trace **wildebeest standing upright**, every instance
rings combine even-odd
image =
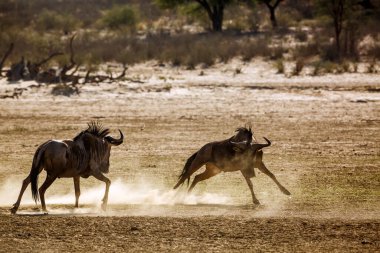
[[[22,196],[29,183],[31,183],[32,195],[36,203],[40,196],[43,211],[47,212],[46,208],[44,194],[47,189],[56,179],[61,177],[68,178],[72,177],[74,181],[75,195],[76,199],[74,207],[78,207],[78,203],[80,192],[80,177],[86,178],[92,176],[101,181],[105,182],[106,186],[105,194],[103,198],[102,209],[105,210],[107,205],[109,189],[111,182],[103,173],[108,173],[109,169],[109,160],[111,147],[119,145],[123,143],[123,133],[119,130],[121,138],[115,139],[108,135],[110,130],[101,126],[98,122],[90,122],[87,129],[81,132],[71,140],[49,140],[38,147],[33,158],[30,174],[24,179],[20,193],[16,202],[11,210],[13,214],[17,211],[21,201]],[[38,191],[38,175],[44,168],[47,174],[46,179]]]
[[[284,194],[290,195],[289,191],[277,181],[276,177],[267,169],[262,160],[263,153],[262,148],[270,146],[271,142],[264,137],[267,142],[266,144],[252,143],[252,129],[243,127],[236,130],[237,134],[228,139],[221,141],[217,141],[208,143],[190,157],[188,159],[184,167],[177,183],[174,187],[175,190],[187,180],[189,181],[192,174],[194,173],[204,165],[206,165],[206,169],[203,173],[196,175],[189,189],[189,193],[194,188],[197,183],[212,177],[223,171],[224,172],[241,171],[250,189],[254,205],[255,204],[260,204],[255,195],[253,190],[253,186],[250,178],[255,176],[254,168],[258,168],[262,172],[270,177]]]

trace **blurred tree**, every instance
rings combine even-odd
[[[123,5],[125,6],[116,6],[109,10],[105,12],[104,17],[103,15],[102,21],[108,28],[113,29],[119,29],[124,27],[129,28],[135,28],[138,19],[135,10],[128,5]]]
[[[189,4],[193,3],[197,3],[207,14],[211,22],[213,31],[222,31],[223,22],[224,14],[224,10],[227,5],[237,1],[238,0],[181,0],[156,0],[156,1],[160,7],[165,8],[173,8],[179,5]]]
[[[55,11],[51,11],[46,9],[43,9],[39,15],[36,18],[34,22],[35,24],[35,28],[40,31],[44,31],[61,30],[66,34],[76,29],[81,26],[81,22],[73,16],[69,14],[61,14]]]
[[[369,19],[374,18],[366,11],[375,8],[371,1],[365,0],[360,2],[357,0],[318,0],[318,6],[323,15],[327,15],[331,18],[334,29],[335,41],[336,58],[338,61],[344,56],[355,57],[357,53],[356,50],[357,42],[359,38],[360,28],[365,26]],[[342,36],[344,40],[342,44]]]
[[[280,3],[284,1],[285,0],[273,0],[275,1],[269,0],[241,0],[241,2],[247,3],[249,7],[253,9],[255,8],[257,2],[258,3],[265,4],[268,9],[270,15],[270,19],[271,23],[273,29],[277,28],[278,24],[277,25],[276,10]]]
[[[363,0],[357,3],[360,5],[365,9],[373,9],[376,7],[372,4],[371,0]]]
[[[260,0],[258,1],[266,5],[269,11],[270,15],[270,19],[272,26],[273,29],[277,28],[277,23],[276,14],[276,10],[280,3],[284,1],[285,0],[273,0],[275,1],[269,0]]]

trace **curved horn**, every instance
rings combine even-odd
[[[120,134],[120,138],[118,139],[114,139],[113,137],[109,136],[108,135],[105,139],[111,144],[117,146],[123,143],[123,140],[124,136],[120,129],[118,129]]]
[[[256,144],[258,143],[251,144],[251,147],[254,152],[256,152],[256,151],[261,149],[265,147],[267,147],[271,145],[271,141],[265,137],[263,137],[266,141],[268,143],[264,144]]]

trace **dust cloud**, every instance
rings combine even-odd
[[[111,185],[109,195],[109,204],[120,205],[168,205],[183,204],[187,205],[208,204],[227,204],[232,202],[228,197],[215,194],[210,194],[206,193],[199,195],[189,194],[172,190],[163,190],[156,188],[148,183],[144,182],[137,184],[129,184],[120,179],[116,179]],[[83,192],[80,198],[80,202],[84,204],[99,204],[104,194],[105,188],[104,183],[100,186],[88,189]],[[74,192],[68,193],[70,194],[52,196],[46,199],[52,204],[69,204],[74,202]]]
[[[282,195],[276,187],[263,187],[269,182],[266,180],[258,182],[257,188],[262,189],[257,191],[261,204],[260,206],[252,205],[250,196],[246,195],[241,199],[235,197],[228,191],[222,194],[218,193],[199,192],[188,194],[185,187],[183,187],[177,191],[164,186],[150,183],[142,179],[140,182],[126,183],[123,179],[119,178],[113,180],[110,188],[107,212],[101,211],[101,205],[105,190],[105,186],[102,182],[93,187],[82,187],[79,202],[81,208],[74,208],[75,198],[74,188],[70,186],[70,191],[60,194],[54,193],[53,189],[47,191],[45,196],[47,207],[49,214],[56,215],[90,215],[122,216],[126,215],[139,216],[179,216],[177,217],[212,215],[225,215],[230,216],[236,215],[250,217],[268,217],[282,215],[283,208],[290,199]],[[0,189],[0,207],[10,208],[17,199],[20,189],[22,180],[18,178],[10,178],[1,184]],[[43,214],[40,210],[40,202],[37,206],[31,196],[29,185],[23,196],[18,213],[22,215],[39,215]]]
[[[211,193],[205,193],[198,195],[192,194],[188,194],[184,191],[178,191],[161,189],[142,181],[137,184],[130,184],[126,183],[121,179],[117,179],[112,182],[109,193],[109,199],[108,204],[113,205],[174,205],[178,204],[189,205],[207,204],[216,205],[229,205],[233,204],[230,197]],[[10,206],[17,200],[21,185],[21,181],[14,179],[7,179],[0,188],[0,206]],[[101,184],[98,186],[90,188],[81,189],[80,204],[93,205],[100,206],[105,190],[105,185]],[[75,200],[74,190],[66,194],[54,195],[48,191],[45,196],[47,205],[58,205],[73,204]],[[30,205],[35,204],[30,193],[30,185],[26,190],[21,201],[21,205]]]

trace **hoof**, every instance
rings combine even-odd
[[[102,210],[105,211],[107,210],[107,204],[102,204],[101,207]]]
[[[11,214],[16,214],[16,213],[18,209],[17,207],[14,207],[10,209]]]
[[[256,199],[254,199],[253,202],[255,205],[260,205],[260,202]]]
[[[281,191],[286,195],[291,195],[291,193],[285,188],[281,188]]]

